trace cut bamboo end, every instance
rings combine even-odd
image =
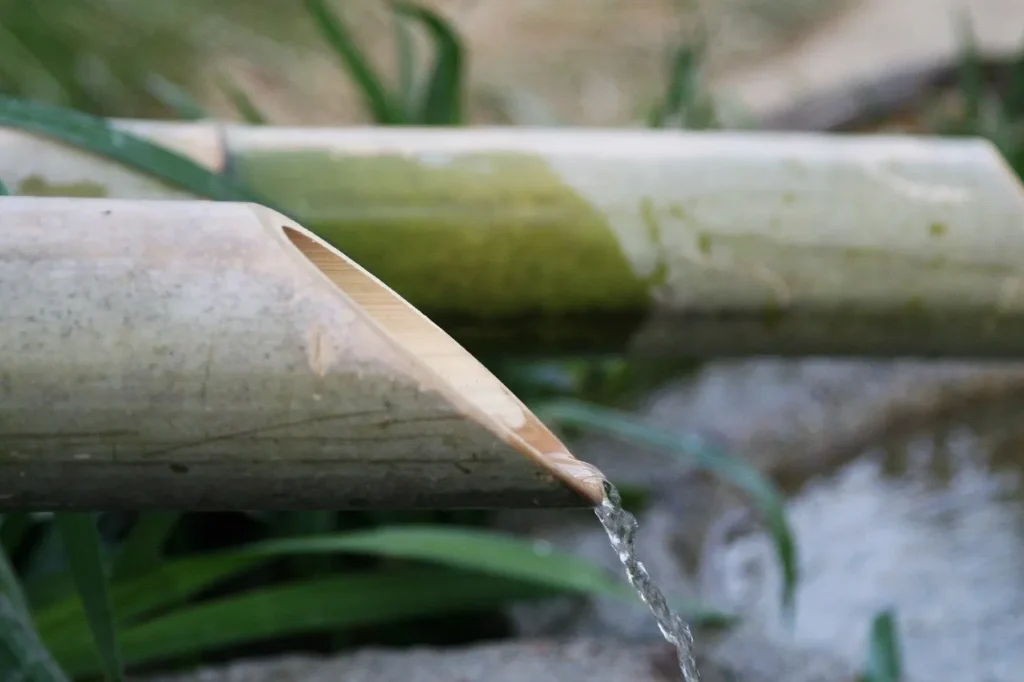
[[[255,205],[202,202],[0,198],[0,381],[0,509],[108,508],[265,509],[407,507],[571,506],[598,503],[603,495],[601,472],[577,460],[493,375],[417,310],[352,261],[286,217]]]
[[[593,466],[575,458],[553,433],[487,369],[440,328],[376,278],[355,263],[308,231],[292,223],[281,228],[292,243],[358,306],[357,310],[401,348],[424,365],[431,373],[428,387],[436,387],[453,402],[537,464],[594,504],[600,504],[604,496],[603,475]],[[263,218],[280,219],[279,214],[261,208]]]

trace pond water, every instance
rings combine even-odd
[[[775,638],[835,652],[856,665],[864,661],[869,623],[876,612],[895,608],[908,680],[919,682],[958,680],[1005,682],[1020,680],[1024,659],[1024,400],[992,401],[892,437],[881,435],[851,460],[807,480],[791,498],[788,514],[800,547],[802,576],[793,628],[786,627],[778,608],[779,574],[770,543],[760,531],[747,529],[722,540],[704,559],[703,582],[710,598],[736,609]]]

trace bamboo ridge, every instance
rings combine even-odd
[[[233,203],[0,197],[0,485],[0,509],[261,509],[552,506],[597,504],[604,496],[602,475],[573,457],[551,432],[468,352],[380,281],[301,226],[265,207]]]
[[[475,354],[627,351],[654,356],[710,356],[764,354],[1019,356],[1024,346],[1024,197],[1020,184],[990,143],[978,140],[785,134],[521,129],[287,128],[125,121],[121,127],[184,153],[207,167],[242,180],[260,196],[302,218],[304,226],[371,272]],[[183,199],[181,194],[119,165],[19,131],[0,130],[0,179],[22,194]]]

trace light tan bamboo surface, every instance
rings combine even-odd
[[[239,179],[393,288],[475,354],[618,352],[677,357],[765,354],[1020,356],[1024,348],[1024,199],[1019,182],[989,142],[967,139],[623,130],[535,129],[283,128],[235,125],[126,121],[117,125],[182,151],[206,166]],[[0,179],[22,194],[178,198],[182,195],[119,165],[22,132],[0,131]]]
[[[265,207],[239,203],[0,197],[0,494],[0,509],[257,509],[550,506],[594,504],[603,497],[601,473],[577,459],[500,382],[444,332],[369,273],[294,222]]]

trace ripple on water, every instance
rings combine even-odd
[[[914,682],[944,682],[957,679],[991,682],[1018,682],[1024,669],[1024,423],[1024,405],[990,407],[946,425],[895,442],[878,444],[844,467],[807,483],[789,504],[789,516],[800,547],[802,579],[793,631],[785,629],[777,603],[780,577],[768,539],[759,532],[732,539],[714,550],[707,563],[715,596],[763,624],[773,635],[832,650],[858,665],[864,660],[869,623],[876,612],[892,605],[897,611],[906,669]]]

